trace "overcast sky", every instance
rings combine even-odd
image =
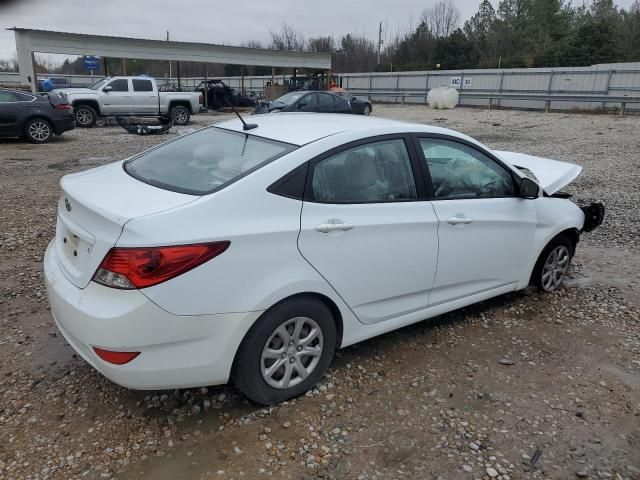
[[[303,33],[306,38],[321,35],[361,34],[373,39],[377,38],[378,22],[383,21],[389,37],[414,26],[421,12],[434,4],[437,0],[322,0],[318,1],[300,0],[219,0],[215,2],[198,0],[0,0],[0,58],[12,57],[15,53],[14,33],[5,29],[13,26],[71,32],[156,39],[165,39],[166,30],[170,30],[172,40],[236,45],[249,40],[270,41],[269,29],[277,30],[284,20]],[[464,20],[475,13],[481,0],[454,0]],[[629,7],[634,0],[616,0],[618,6]],[[580,4],[584,0],[575,0],[573,4]],[[495,7],[499,0],[491,0]]]

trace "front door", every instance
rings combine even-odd
[[[131,90],[128,79],[114,79],[104,87],[110,86],[112,90],[102,93],[102,112],[106,115],[130,115],[132,112],[132,99]]]
[[[410,156],[410,139],[396,136],[356,143],[336,151],[331,152],[311,162],[301,217],[301,230],[299,238],[299,249],[306,260],[318,271],[346,302],[362,323],[373,324],[426,308],[436,269],[438,245],[437,232],[438,222],[431,204],[425,199],[422,184],[416,182],[418,168],[417,159]]]
[[[16,95],[12,92],[0,90],[0,134],[4,136],[10,136],[22,134],[19,127],[18,120],[19,113],[21,106]]]
[[[527,275],[526,269],[532,248],[537,219],[534,201],[517,197],[513,172],[478,147],[451,139],[432,137],[421,137],[419,150],[428,168],[433,194],[432,204],[439,221],[439,253],[437,274],[430,298],[431,306],[517,283]]]

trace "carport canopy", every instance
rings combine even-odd
[[[274,50],[199,43],[143,39],[72,33],[13,27],[9,29],[15,31],[15,36],[18,65],[21,83],[28,84],[36,91],[34,64],[34,52],[43,53],[77,55],[88,55],[105,57],[176,61],[191,61],[196,62],[276,67],[303,68],[322,70],[331,69],[331,53],[324,53]]]

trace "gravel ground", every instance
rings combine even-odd
[[[267,410],[253,406],[231,387],[136,393],[110,383],[77,357],[56,330],[47,307],[41,273],[42,254],[54,231],[59,176],[125,157],[173,136],[137,137],[112,127],[70,131],[45,147],[0,139],[0,398],[0,479],[50,479],[113,478],[128,479],[287,478],[386,479],[585,478],[640,479],[640,207],[639,117],[472,110],[433,111],[422,106],[374,106],[376,115],[450,127],[469,134],[495,149],[519,151],[577,163],[585,167],[581,176],[567,188],[577,202],[604,201],[608,209],[604,226],[582,238],[567,287],[550,296],[528,291],[503,296],[342,350],[321,385],[304,397]],[[193,121],[201,126],[229,116],[196,116]]]

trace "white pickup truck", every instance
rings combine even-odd
[[[74,109],[74,114],[77,126],[87,128],[94,126],[98,117],[117,116],[159,116],[171,119],[175,125],[186,125],[189,121],[191,115],[200,112],[202,108],[203,96],[200,92],[159,92],[155,79],[147,77],[115,76],[117,77],[107,77],[93,84],[87,88],[73,88],[57,90],[65,93]]]

